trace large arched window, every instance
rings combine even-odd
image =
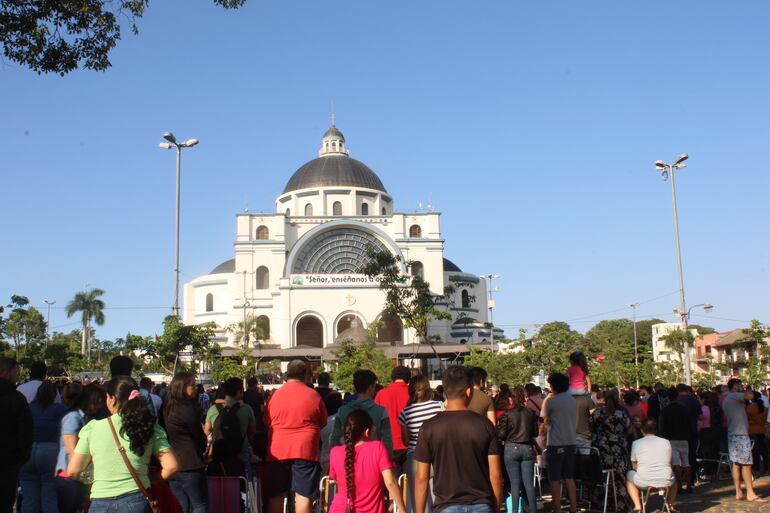
[[[361,208],[361,215],[364,216],[368,216],[369,214],[369,207],[367,203],[362,203]]]
[[[338,201],[335,201],[332,208],[334,216],[338,216],[342,215],[342,203]]]
[[[256,239],[259,240],[268,240],[269,238],[269,230],[266,226],[262,225],[257,228],[256,235]]]
[[[382,207],[381,211],[381,215],[385,216],[387,212],[386,208],[384,207]]]
[[[320,319],[313,315],[307,315],[301,318],[296,326],[296,346],[301,346],[321,348],[323,347],[323,325]]]
[[[268,317],[264,315],[257,316],[256,323],[261,340],[266,340],[270,339],[270,321]]]
[[[304,215],[309,217],[313,215],[313,208],[312,204],[309,203],[305,205],[304,210]]]
[[[423,278],[424,276],[423,272],[424,272],[423,264],[421,262],[417,261],[413,261],[411,264],[411,275],[415,277],[418,277]]]
[[[467,289],[463,289],[461,293],[461,300],[462,308],[470,308],[471,304],[471,299],[469,293]]]
[[[420,226],[415,224],[410,227],[409,232],[409,237],[412,238],[420,238],[422,237],[421,228]]]
[[[269,289],[269,272],[268,268],[264,266],[260,266],[256,272],[256,289]]]
[[[212,312],[214,308],[214,301],[213,294],[209,292],[206,296],[205,301],[205,311],[208,312]]]

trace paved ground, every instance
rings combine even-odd
[[[735,500],[735,495],[732,482],[726,479],[715,482],[709,482],[697,486],[694,494],[681,494],[677,500],[677,508],[683,513],[770,513],[770,503],[761,504]],[[755,488],[760,496],[770,499],[770,477],[764,476],[755,480]],[[654,496],[648,504],[648,513],[659,511],[662,505],[662,497]],[[551,513],[552,509],[548,501],[539,513]],[[592,508],[591,512],[597,511]],[[567,511],[566,507],[563,511]]]

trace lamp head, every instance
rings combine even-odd
[[[666,169],[666,165],[664,161],[660,160],[658,160],[655,162],[655,166],[657,170],[663,171]]]
[[[688,155],[687,153],[683,153],[679,155],[678,155],[674,163],[674,165],[678,165],[688,159]]]
[[[194,139],[189,139],[180,145],[186,147],[191,147],[196,145],[200,142],[198,140],[193,138]]]
[[[171,144],[167,142],[161,142],[160,144],[159,142],[159,147],[163,149],[170,149],[173,147],[172,144]]]
[[[709,312],[711,312],[714,308],[715,307],[711,304],[708,304],[704,305],[704,311]]]
[[[163,135],[164,139],[165,139],[171,143],[174,144],[176,144],[176,139],[172,132],[166,131]]]

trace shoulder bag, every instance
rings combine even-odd
[[[117,432],[112,421],[111,417],[108,417],[108,423],[112,432],[115,442],[124,462],[140,492],[144,497],[153,513],[161,513],[160,507],[157,501],[145,487],[137,475],[126,454],[125,448],[120,442]]]

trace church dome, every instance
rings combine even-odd
[[[319,157],[306,163],[297,170],[289,180],[282,194],[302,189],[321,187],[358,187],[387,192],[379,177],[370,168],[360,161],[349,157],[343,134],[332,124],[323,137]]]

